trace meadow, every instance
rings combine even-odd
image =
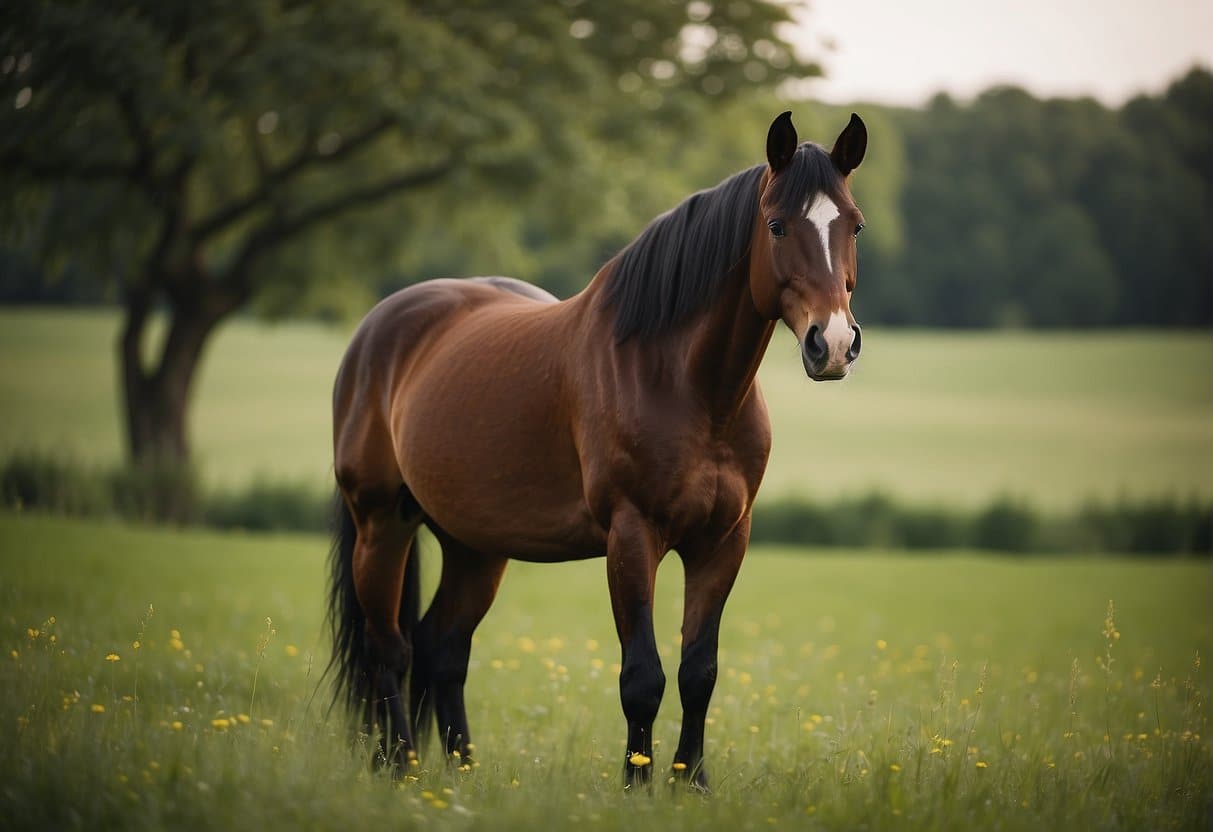
[[[796,550],[756,546],[746,563],[727,610],[706,755],[715,794],[707,798],[665,785],[679,715],[675,678],[682,579],[674,557],[660,569],[656,627],[669,684],[655,730],[657,782],[651,793],[622,793],[623,726],[617,695],[618,656],[601,561],[545,566],[514,564],[473,648],[467,699],[479,765],[461,772],[430,746],[410,776],[396,783],[368,766],[368,742],[328,709],[322,605],[325,539],[305,536],[256,536],[163,530],[0,513],[0,816],[6,829],[396,828],[471,829],[1207,829],[1210,818],[1210,568],[1204,562],[1064,559]]]
[[[1068,510],[1092,498],[1213,497],[1213,345],[1205,333],[924,332],[874,329],[865,333],[864,354],[851,378],[840,384],[812,384],[805,379],[790,334],[778,330],[760,374],[773,420],[774,447],[762,497],[805,497],[822,501],[879,490],[903,502],[972,508],[1004,494],[1024,498],[1042,511]],[[258,478],[304,484],[322,493],[330,487],[329,390],[351,329],[303,323],[273,325],[242,319],[221,329],[208,350],[194,396],[192,419],[195,454],[205,480],[216,487],[243,485]],[[20,448],[57,449],[77,460],[110,465],[122,459],[113,344],[119,321],[112,311],[8,310],[0,311],[0,458]]]

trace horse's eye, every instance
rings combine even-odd
[[[858,237],[863,230],[865,226],[863,223],[858,223],[854,230],[854,237]]]
[[[780,219],[773,219],[768,222],[768,226],[774,237],[784,237],[786,233],[784,222]]]

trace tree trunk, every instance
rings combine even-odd
[[[119,345],[129,459],[138,467],[164,464],[186,466],[190,463],[190,447],[187,426],[188,403],[197,367],[207,340],[217,324],[235,308],[234,304],[209,299],[175,304],[171,313],[168,332],[154,368],[145,368],[142,357],[142,346],[151,311],[150,298],[142,296],[128,297],[126,321]]]

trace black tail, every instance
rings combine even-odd
[[[415,736],[419,747],[425,743],[436,724],[436,717],[434,707],[434,688],[433,681],[436,640],[433,634],[433,622],[427,614],[415,629],[412,641],[413,649],[409,688],[410,712]],[[416,560],[416,547],[410,560]],[[419,585],[415,589],[419,596]]]
[[[333,540],[330,558],[328,617],[333,640],[333,653],[326,672],[335,672],[335,701],[343,701],[351,710],[360,709],[374,697],[376,667],[365,629],[365,617],[356,595],[353,571],[353,557],[357,534],[356,525],[345,501],[338,491],[334,506]],[[407,561],[404,575],[399,623],[406,642],[410,640],[420,615],[420,566],[415,547]]]

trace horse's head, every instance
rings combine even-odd
[[[758,227],[750,278],[752,294],[761,313],[772,319],[781,318],[799,338],[803,365],[810,378],[820,381],[845,377],[861,348],[861,334],[849,307],[856,280],[856,239],[863,226],[863,218],[850,193],[849,176],[864,158],[868,135],[862,120],[854,114],[830,151],[811,143],[800,144],[788,112],[774,119],[767,137],[768,172],[760,198]]]

